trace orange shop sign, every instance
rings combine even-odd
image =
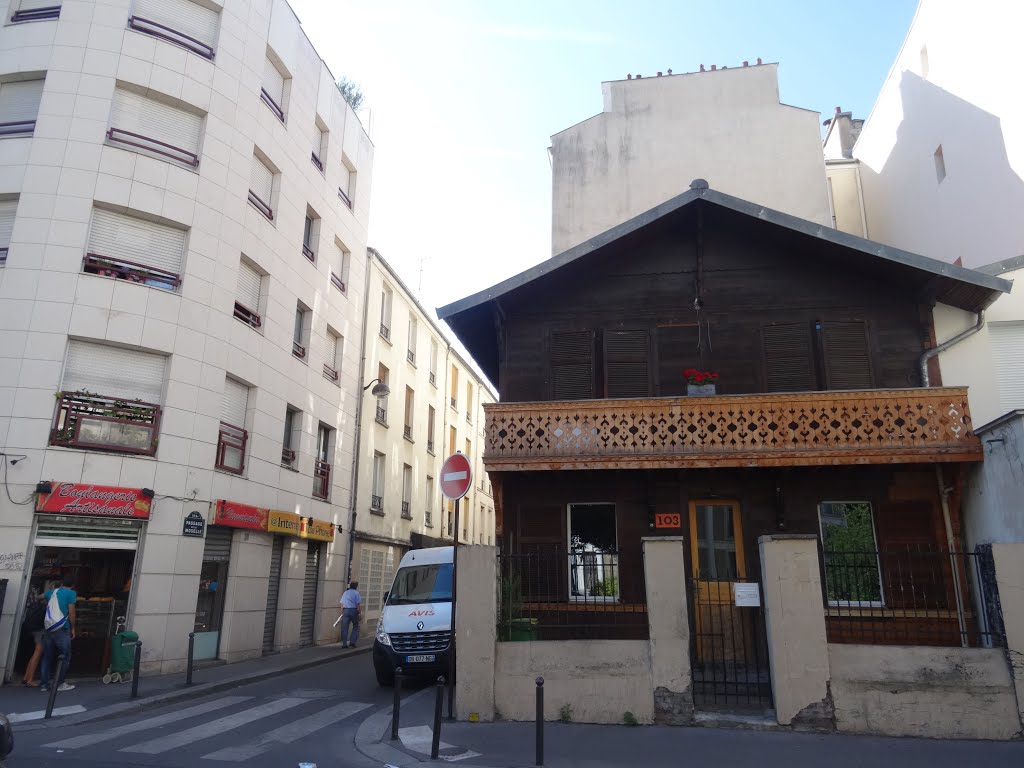
[[[213,524],[262,531],[266,531],[269,510],[226,500],[217,500],[214,513]]]
[[[40,513],[130,519],[150,519],[152,491],[147,495],[140,489],[70,483],[42,483],[37,487],[38,493],[36,511]]]
[[[319,520],[311,518],[302,518],[302,527],[299,535],[303,538],[321,541],[333,542],[335,534],[335,527],[333,523],[329,521]]]

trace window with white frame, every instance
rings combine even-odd
[[[349,209],[353,209],[354,203],[356,172],[354,167],[347,158],[343,155],[340,167],[339,192],[339,196],[343,202]]]
[[[329,380],[337,384],[339,383],[342,366],[343,338],[329,327],[326,333],[326,339],[323,374]]]
[[[203,118],[197,114],[142,95],[132,90],[119,87],[114,92],[111,111],[110,126],[106,135],[107,141],[121,148],[196,169],[199,164],[199,149]]]
[[[292,352],[293,356],[306,363],[308,357],[309,343],[309,339],[311,330],[312,312],[301,302],[297,302],[293,331],[293,339]]]
[[[253,206],[270,221],[274,220],[273,197],[275,172],[264,160],[254,153],[251,159],[250,176],[250,183],[248,199]]]
[[[301,442],[302,411],[287,404],[284,422],[284,431],[282,447],[282,465],[290,469],[297,469],[298,448]]]
[[[234,312],[234,317],[255,329],[259,329],[263,325],[260,313],[263,275],[250,263],[244,257],[239,261],[239,271],[237,277]]]
[[[317,452],[314,465],[313,496],[324,500],[330,499],[332,459],[334,444],[334,430],[321,421],[318,426],[317,443]]]
[[[616,601],[619,593],[616,512],[615,505],[610,503],[578,503],[569,505],[568,512],[569,547],[569,599],[580,601]]]
[[[287,78],[275,62],[268,56],[264,63],[264,76],[261,91],[261,98],[279,120],[284,122],[285,116],[285,83]]]
[[[9,19],[13,23],[59,19],[61,9],[61,0],[13,0],[11,7],[14,11]]]
[[[248,436],[245,426],[250,393],[248,385],[227,376],[222,396],[221,417],[214,468],[240,475],[244,470]]]
[[[324,171],[327,149],[327,131],[321,128],[316,120],[313,126],[311,162],[322,174]]]
[[[1024,322],[995,322],[988,325],[990,339],[992,347],[992,355],[1000,399],[1002,412],[1018,409],[1024,409]]]
[[[401,516],[405,519],[412,519],[411,508],[412,480],[412,469],[411,465],[403,464],[403,484],[401,510]]]
[[[826,594],[830,605],[847,606],[881,606],[883,602],[880,566],[872,506],[868,501],[820,502],[818,509],[826,583]]]
[[[0,267],[6,266],[16,213],[18,202],[18,198],[13,199],[0,200]]]
[[[383,514],[383,500],[385,477],[385,454],[375,451],[373,456],[372,475],[372,492],[370,508],[372,513]]]
[[[35,128],[44,85],[44,78],[36,79],[0,82],[0,138],[32,135]]]
[[[56,415],[49,442],[53,445],[146,455],[156,454],[167,358],[163,355],[71,339],[68,345]]]
[[[347,293],[347,288],[349,277],[349,270],[351,253],[337,238],[335,241],[335,250],[331,266],[330,280],[332,285],[343,293]]]
[[[384,285],[381,292],[380,309],[380,334],[385,340],[390,341],[390,332],[392,312],[393,297],[393,293],[389,286]]]
[[[415,317],[410,316],[407,340],[407,361],[415,365],[416,361],[417,338],[418,332],[418,325]]]
[[[320,217],[308,206],[304,221],[303,236],[303,240],[301,249],[304,257],[312,263],[316,264],[316,254],[318,249],[321,221]]]
[[[184,229],[101,208],[94,208],[92,217],[83,269],[86,273],[115,278],[166,290],[176,291],[181,281],[182,263],[185,251],[186,233]]]
[[[430,358],[429,377],[430,384],[436,387],[437,383],[438,346],[437,340],[431,336]]]
[[[413,440],[413,423],[415,408],[415,395],[414,390],[408,386],[406,388],[404,424],[404,437],[408,440]]]
[[[134,0],[132,15],[128,21],[129,28],[178,46],[211,60],[215,57],[215,47],[220,18],[219,12],[189,0]]]
[[[428,405],[427,432],[427,451],[434,454],[434,444],[436,411],[433,405]]]
[[[433,527],[433,503],[435,499],[434,486],[434,478],[427,474],[426,481],[426,493],[425,516],[424,523],[426,527]]]

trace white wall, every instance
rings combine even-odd
[[[552,136],[551,156],[553,172],[552,247],[555,255],[686,191],[692,179],[705,178],[713,189],[826,225],[830,220],[824,177],[818,113],[779,103],[777,64],[764,65],[603,83],[604,112]]]

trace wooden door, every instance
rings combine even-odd
[[[697,500],[690,502],[689,507],[696,646],[698,660],[735,658],[736,649],[742,649],[744,644],[733,633],[742,631],[743,618],[734,604],[735,583],[745,580],[746,575],[739,502],[730,500]]]

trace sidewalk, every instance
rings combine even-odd
[[[138,699],[131,699],[131,683],[105,684],[98,678],[68,678],[77,687],[73,691],[57,694],[53,719],[45,722],[39,713],[47,707],[47,696],[37,688],[27,688],[16,682],[0,687],[0,711],[9,715],[20,731],[34,730],[64,724],[77,724],[212,693],[334,661],[348,656],[370,652],[370,646],[343,650],[339,642],[233,663],[204,667],[193,672],[193,685],[185,687],[185,671],[174,674],[139,678]]]
[[[676,768],[680,765],[758,765],[767,768],[866,768],[962,768],[965,764],[999,768],[1024,765],[1024,743],[1012,742],[948,741],[802,733],[785,730],[767,732],[719,728],[569,724],[548,722],[544,727],[544,765],[551,767],[607,768],[637,764],[649,768]],[[475,723],[443,721],[441,731],[441,760],[457,763],[462,768],[524,768],[535,764],[535,727],[533,723]],[[391,707],[380,710],[363,723],[356,737],[356,746],[364,756],[398,768],[436,762],[429,760],[435,695],[432,687],[403,697],[399,741],[390,741]]]

